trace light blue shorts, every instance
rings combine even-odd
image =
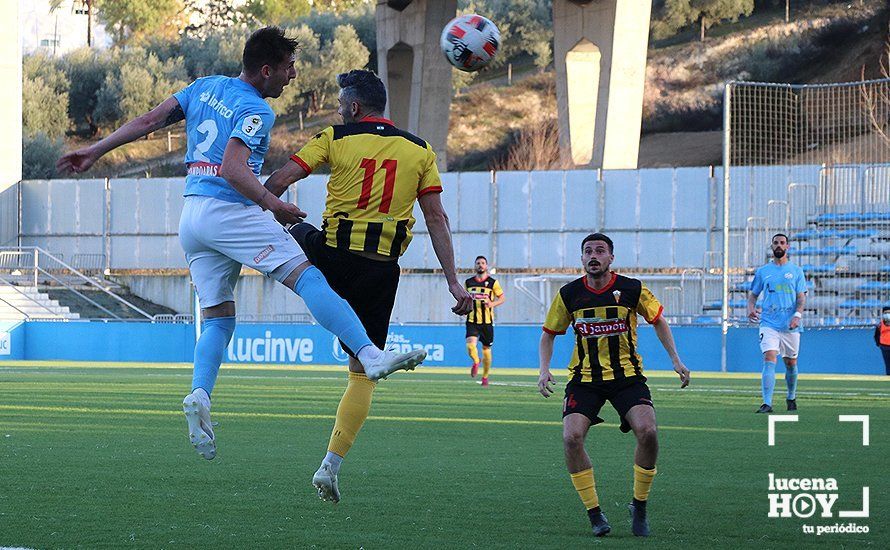
[[[201,308],[213,307],[227,301],[234,301],[234,290],[243,264],[267,276],[280,266],[293,260],[300,263],[307,261],[306,256],[297,243],[275,219],[271,213],[263,211],[259,206],[229,202],[206,196],[186,196],[181,216],[179,232],[180,240],[199,299]]]

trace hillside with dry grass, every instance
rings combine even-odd
[[[703,43],[691,34],[652,44],[647,61],[640,160],[641,167],[710,165],[721,162],[722,93],[726,82],[734,80],[804,83],[856,81],[864,72],[866,78],[878,77],[883,46],[888,38],[890,10],[885,0],[866,1],[812,6],[795,14],[795,19],[786,24],[777,12],[761,14],[716,28]],[[556,113],[553,71],[532,76],[511,87],[479,85],[453,102],[448,147],[450,168],[459,170],[496,168],[541,169],[558,167],[555,145],[550,151],[536,151],[538,157],[555,161],[538,162],[526,155],[516,155],[521,150],[528,151],[530,142],[548,143],[543,137],[555,123]],[[511,156],[520,158],[520,163],[504,162]]]
[[[812,5],[796,13],[791,23],[785,23],[779,11],[761,12],[733,23],[714,28],[703,43],[694,31],[650,44],[647,65],[639,167],[695,166],[721,163],[722,90],[728,80],[743,80],[800,83],[821,83],[859,80],[863,72],[866,78],[879,77],[879,61],[888,36],[890,9],[886,0],[862,0]],[[528,169],[562,169],[557,149],[555,83],[552,69],[540,71],[530,66],[516,66],[514,83],[508,87],[505,76],[499,73],[488,74],[486,79],[453,99],[447,145],[449,170]],[[168,152],[166,134],[161,132],[152,139],[138,142],[117,150],[92,171],[90,176],[182,176],[185,171],[182,162],[184,139],[172,139],[173,150]],[[325,110],[306,120],[301,131],[297,119],[280,119],[273,131],[271,147],[263,171],[269,172],[287,161],[292,152],[321,128],[338,120],[334,110]]]

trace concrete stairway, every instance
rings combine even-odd
[[[39,291],[33,287],[12,287],[8,285],[0,285],[0,321],[24,320],[28,316],[33,319],[71,320],[81,318],[78,313],[70,311],[68,307],[59,305],[58,301],[50,299],[48,295]]]

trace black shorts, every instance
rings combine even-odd
[[[493,324],[481,324],[466,322],[466,337],[477,337],[483,346],[489,347],[492,346],[494,339],[494,331]]]
[[[400,276],[400,269],[396,260],[388,261],[378,261],[363,257],[348,251],[328,246],[325,242],[324,233],[308,223],[302,223],[291,228],[290,232],[306,254],[310,262],[320,270],[333,290],[348,302],[357,315],[372,341],[377,347],[384,349]],[[355,357],[354,351],[349,349],[341,340],[341,346],[350,356]]]
[[[630,409],[637,405],[646,405],[653,407],[650,391],[643,377],[632,377],[624,380],[591,383],[581,382],[569,382],[566,387],[563,413],[563,417],[573,413],[579,413],[589,417],[593,426],[605,421],[597,415],[605,402],[609,401],[620,416],[621,421],[620,430],[626,433],[632,430],[625,417]]]

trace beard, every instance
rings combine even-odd
[[[475,270],[478,275],[484,274],[485,273],[485,269],[483,268],[477,267]]]
[[[604,266],[601,264],[592,264],[588,263],[586,267],[586,272],[593,277],[597,277],[602,275],[608,270],[608,266]]]
[[[786,250],[779,248],[773,250],[773,254],[775,258],[779,259],[783,258],[786,254]]]

